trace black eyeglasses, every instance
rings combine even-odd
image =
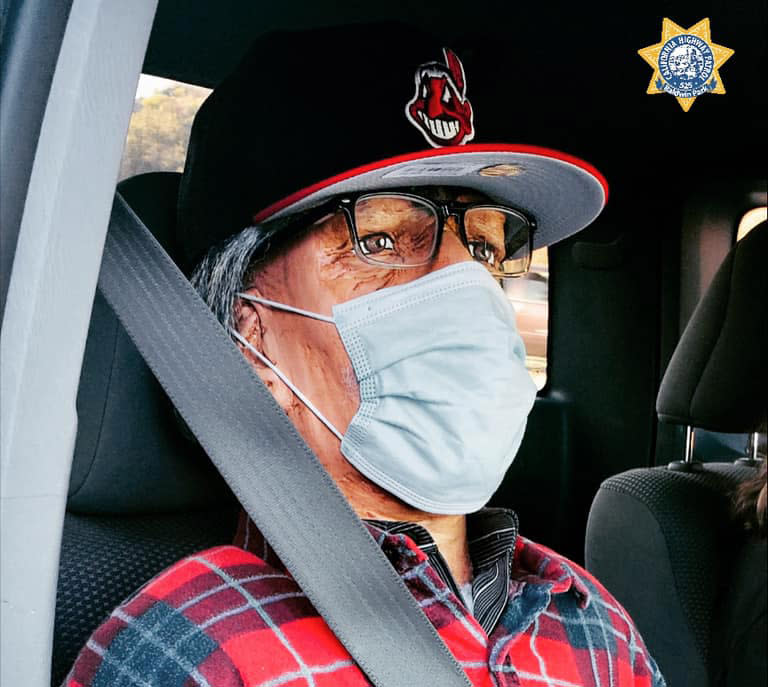
[[[535,223],[517,209],[494,203],[464,203],[452,201],[441,202],[410,193],[392,192],[374,192],[342,197],[308,212],[318,219],[330,212],[341,211],[345,216],[356,255],[366,263],[389,268],[410,268],[428,264],[438,253],[444,228],[449,219],[454,219],[458,236],[473,258],[489,270],[493,276],[499,278],[519,276],[526,273],[530,267]],[[308,213],[301,213],[306,222]]]

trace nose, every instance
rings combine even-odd
[[[439,94],[435,92],[430,94],[427,103],[427,115],[430,119],[434,119],[443,113],[443,110]]]
[[[441,100],[444,88],[446,87],[443,79],[433,78],[429,80],[429,91],[426,100],[426,111],[427,115],[430,119],[434,119],[444,113],[444,108]]]

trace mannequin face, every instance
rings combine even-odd
[[[386,287],[403,284],[453,264],[473,260],[457,235],[453,219],[448,220],[438,253],[430,264],[408,269],[390,269],[365,263],[355,254],[344,215],[337,213],[312,226],[298,238],[269,257],[255,272],[247,290],[249,294],[330,316],[333,306]],[[272,362],[300,389],[340,432],[344,433],[359,406],[359,389],[350,360],[334,325],[239,299],[235,310],[238,332]],[[241,345],[242,351],[323,465],[361,517],[416,521],[425,515],[372,483],[353,467],[340,452],[340,442],[269,368]],[[403,215],[400,208],[392,207],[391,218],[380,217],[383,226]],[[461,201],[485,200],[477,195],[462,194],[454,197]]]

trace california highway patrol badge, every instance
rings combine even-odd
[[[647,90],[647,94],[668,93],[675,97],[684,111],[688,111],[697,97],[707,93],[724,94],[725,90],[718,69],[735,53],[732,49],[713,43],[710,36],[710,20],[706,18],[687,29],[682,28],[669,19],[664,17],[663,21],[661,42],[641,49],[637,52],[654,70]]]

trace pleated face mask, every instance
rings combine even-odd
[[[343,436],[284,374],[237,332],[232,334],[288,385],[301,401],[341,440],[341,454],[367,478],[419,510],[442,514],[464,514],[478,510],[490,499],[517,453],[537,390],[525,366],[525,348],[515,326],[514,310],[498,284],[480,263],[465,262],[440,269],[406,284],[382,289],[334,306],[332,318],[243,293],[238,296],[260,304],[335,324],[356,374],[360,392],[360,406]]]

